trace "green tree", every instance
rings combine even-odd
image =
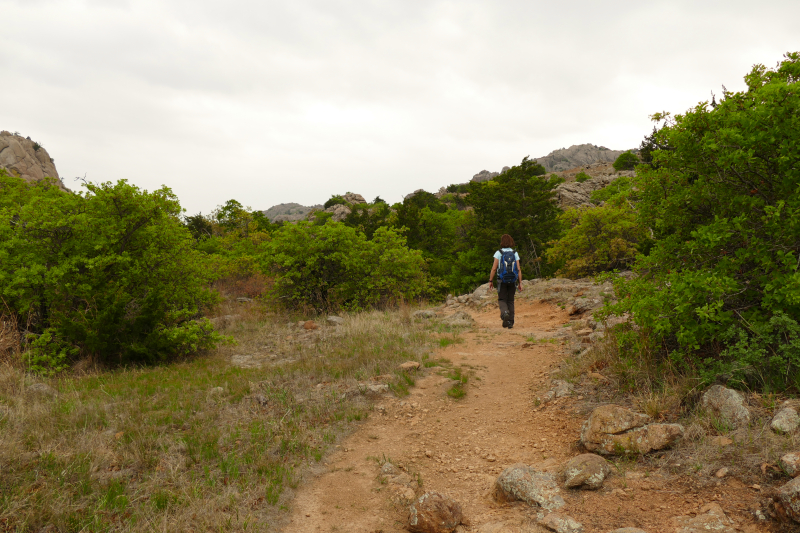
[[[633,170],[640,161],[637,155],[630,150],[621,154],[617,158],[612,165],[616,171],[624,171]]]
[[[791,53],[773,70],[757,64],[745,78],[747,89],[741,92],[727,92],[715,108],[704,102],[682,115],[656,114],[653,119],[666,121],[663,128],[656,131],[654,144],[671,148],[653,151],[653,167],[642,169],[638,183],[641,200],[638,205],[642,225],[652,230],[656,242],[648,255],[637,258],[637,276],[628,282],[618,281],[619,303],[610,311],[631,313],[642,330],[677,361],[699,369],[708,381],[721,372],[755,386],[800,388],[800,350],[783,350],[781,343],[796,337],[796,323],[800,317],[800,154],[800,53]],[[753,344],[761,343],[763,357],[749,358],[743,356]]]
[[[263,257],[264,265],[275,276],[274,295],[282,302],[291,307],[310,307],[321,311],[341,308],[357,310],[401,300],[413,300],[433,294],[442,282],[431,278],[426,272],[425,262],[419,251],[409,250],[402,235],[386,227],[378,228],[371,241],[354,228],[335,222],[329,222],[320,226],[305,222],[285,226],[274,235]]]
[[[206,287],[211,278],[202,257],[194,248],[194,238],[180,220],[181,208],[175,195],[166,187],[150,193],[122,181],[116,183],[86,184],[86,194],[64,193],[47,180],[30,185],[17,178],[0,175],[0,296],[37,337],[29,354],[31,366],[38,371],[54,371],[63,368],[71,358],[90,356],[99,361],[113,364],[150,363],[169,360],[213,346],[220,338],[206,321],[196,321],[201,309],[215,301],[214,295]]]
[[[558,218],[562,211],[557,205],[555,188],[563,179],[549,179],[543,176],[546,172],[542,166],[526,157],[521,163],[489,181],[470,183],[467,201],[474,208],[474,217],[466,228],[474,251],[461,257],[470,266],[472,280],[476,285],[487,278],[492,256],[497,249],[501,234],[508,233],[515,239],[525,278],[538,274],[546,275],[554,271],[553,265],[540,262],[548,243],[559,235],[560,225]],[[486,258],[481,260],[479,268],[478,257]]]

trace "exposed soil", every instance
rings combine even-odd
[[[382,533],[405,531],[409,489],[418,495],[431,489],[450,495],[462,504],[470,525],[459,527],[459,531],[497,531],[501,522],[508,531],[537,531],[536,510],[525,505],[500,505],[491,498],[491,489],[500,471],[518,461],[555,472],[565,460],[581,452],[578,447],[579,428],[585,419],[582,396],[571,396],[537,407],[534,400],[551,388],[551,375],[565,355],[561,344],[526,343],[528,337],[545,338],[570,320],[566,311],[546,303],[517,300],[517,323],[512,331],[503,329],[496,310],[472,313],[479,326],[462,335],[466,342],[451,345],[435,354],[474,371],[462,400],[453,400],[445,394],[451,383],[434,368],[427,371],[405,399],[380,399],[372,416],[331,455],[317,473],[299,489],[285,533],[332,531]],[[583,524],[585,532],[607,532],[620,527],[639,527],[650,533],[675,531],[672,517],[696,514],[705,503],[718,502],[738,529],[747,533],[770,530],[766,524],[755,517],[764,495],[731,477],[700,484],[691,476],[673,476],[634,461],[620,461],[602,489],[595,491],[561,490],[567,505],[561,510]],[[412,478],[406,486],[386,482],[380,474],[381,464],[389,460]]]

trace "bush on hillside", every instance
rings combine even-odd
[[[576,182],[578,183],[582,183],[586,181],[591,179],[591,176],[582,171],[576,175]]]
[[[615,170],[619,172],[624,171],[634,170],[635,166],[640,163],[639,157],[630,150],[621,154],[617,158],[612,165]]]
[[[79,357],[91,357],[99,362],[111,364],[150,363],[166,361],[213,346],[220,339],[207,322],[195,321],[201,309],[214,301],[213,294],[205,287],[211,279],[200,255],[194,248],[194,238],[180,220],[181,208],[174,194],[166,187],[150,193],[122,181],[116,183],[86,184],[86,194],[65,193],[48,181],[29,184],[0,172],[0,295],[21,324],[34,334],[28,361],[33,370],[52,372],[62,369],[72,360]]]
[[[631,313],[643,333],[676,362],[698,370],[707,382],[721,374],[752,387],[800,390],[800,350],[796,349],[800,304],[800,157],[798,146],[800,130],[800,53],[791,53],[774,71],[757,64],[745,78],[747,91],[726,93],[716,108],[704,102],[680,116],[656,115],[655,120],[665,120],[665,126],[655,132],[655,144],[671,148],[652,152],[654,165],[642,170],[638,183],[640,199],[638,208],[642,225],[652,230],[656,243],[648,255],[637,258],[635,279],[618,282],[619,303],[609,309],[616,314]]]
[[[637,215],[633,208],[626,202],[608,203],[602,207],[574,208],[567,210],[560,218],[563,225],[567,228],[564,235],[558,240],[553,242],[547,256],[552,262],[562,264],[557,274],[573,279],[594,275],[604,271],[629,269],[636,259],[637,252],[648,245],[647,229],[638,224]]]
[[[347,203],[343,197],[339,195],[334,195],[324,203],[324,209],[327,209],[335,205],[346,205]]]
[[[431,278],[426,272],[425,262],[420,252],[406,248],[405,238],[392,229],[382,227],[376,230],[371,241],[364,234],[342,223],[331,222],[318,226],[303,221],[293,225],[285,226],[273,236],[263,260],[268,269],[275,275],[274,296],[289,307],[322,311],[339,309],[358,310],[393,302],[414,300],[432,295],[441,283]]]

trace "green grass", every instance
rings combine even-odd
[[[239,342],[192,361],[157,367],[95,372],[51,379],[46,382],[60,393],[54,398],[30,395],[24,389],[35,380],[12,365],[0,366],[0,531],[36,531],[50,524],[65,532],[152,531],[156,524],[165,530],[266,531],[287,508],[287,489],[296,487],[303,469],[322,460],[337,440],[368,415],[371,399],[355,381],[366,376],[391,376],[390,386],[401,395],[414,385],[414,377],[396,370],[398,363],[416,359],[436,340],[424,327],[403,319],[402,313],[368,313],[350,317],[342,327],[330,329],[313,342],[296,343],[297,333],[286,330],[286,319],[253,312],[223,332]],[[229,365],[232,354],[277,353],[286,364],[245,369]]]

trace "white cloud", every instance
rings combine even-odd
[[[681,112],[725,86],[736,90],[753,62],[772,65],[797,45],[794,21],[800,18],[798,2],[648,2],[413,1],[393,2],[331,0],[282,2],[255,0],[0,0],[4,20],[11,21],[0,35],[0,62],[4,76],[0,128],[18,130],[46,145],[65,179],[84,174],[91,180],[125,179],[149,189],[165,184],[175,189],[188,211],[208,210],[232,197],[259,209],[282,202],[318,203],[347,190],[397,201],[406,192],[464,181],[483,168],[493,170],[571,144],[589,142],[616,148],[635,147],[651,128],[647,115],[662,110]]]

